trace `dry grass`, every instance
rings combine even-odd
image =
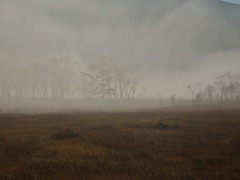
[[[44,115],[0,115],[0,179],[120,179],[240,179],[240,111],[236,110],[216,111],[213,110],[209,111],[164,111],[117,113],[84,113],[56,115],[52,114]]]

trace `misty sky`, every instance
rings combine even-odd
[[[147,86],[149,94],[155,96],[159,94],[168,97],[174,93],[178,96],[190,96],[186,86],[200,82],[205,84],[214,82],[215,77],[230,70],[235,71],[240,69],[240,6],[223,2],[219,0],[116,0],[49,0],[11,0],[0,0],[0,58],[16,64],[21,64],[45,61],[51,58],[66,55],[70,56],[78,65],[79,71],[85,68],[88,63],[98,58],[101,53],[109,56],[117,65],[126,66],[137,74],[142,84]]]

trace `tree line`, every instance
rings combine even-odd
[[[114,64],[107,56],[102,56],[95,61],[88,64],[87,69],[82,71],[74,69],[75,63],[67,56],[61,56],[63,57],[51,59],[45,62],[29,64],[25,66],[15,66],[5,61],[0,61],[0,98],[51,98],[55,99],[74,98],[85,98],[108,99],[129,99],[142,97],[145,91],[141,87],[137,77],[131,72]]]
[[[60,99],[72,98],[91,99],[124,99],[145,98],[146,88],[141,85],[138,79],[133,72],[126,69],[115,64],[106,56],[102,55],[96,60],[87,64],[87,68],[82,69],[75,68],[75,64],[70,57],[66,56],[51,59],[47,61],[22,65],[13,65],[6,61],[0,60],[0,98],[37,98]],[[214,83],[205,86],[201,83],[187,86],[191,96],[191,100],[192,104],[200,104],[218,102],[240,102],[240,71],[234,72],[229,71],[217,77]],[[172,95],[169,99],[170,102],[175,105],[180,101],[186,103],[186,99],[176,97],[176,95]]]
[[[198,104],[201,103],[225,102],[239,102],[240,100],[240,73],[239,71],[235,72],[228,71],[228,72],[218,76],[214,82],[215,83],[205,86],[201,83],[197,83],[196,85],[188,85],[187,87],[191,93],[192,103]]]

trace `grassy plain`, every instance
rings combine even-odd
[[[0,179],[121,179],[236,179],[240,179],[240,110],[187,110],[175,111],[169,110],[153,111],[129,112],[89,112],[62,114],[40,114],[24,115],[4,114],[0,115]]]

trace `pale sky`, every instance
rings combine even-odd
[[[129,67],[138,75],[141,83],[148,88],[148,93],[153,96],[161,95],[167,97],[174,93],[178,96],[189,96],[186,85],[201,82],[205,84],[213,82],[215,77],[230,70],[235,71],[240,69],[240,5],[229,5],[219,0],[146,0],[117,0],[113,1],[105,0],[20,0],[0,0],[0,58],[15,64],[21,64],[45,61],[50,58],[67,55],[77,62],[80,71],[91,61],[98,58],[101,53],[108,56],[117,64]]]

